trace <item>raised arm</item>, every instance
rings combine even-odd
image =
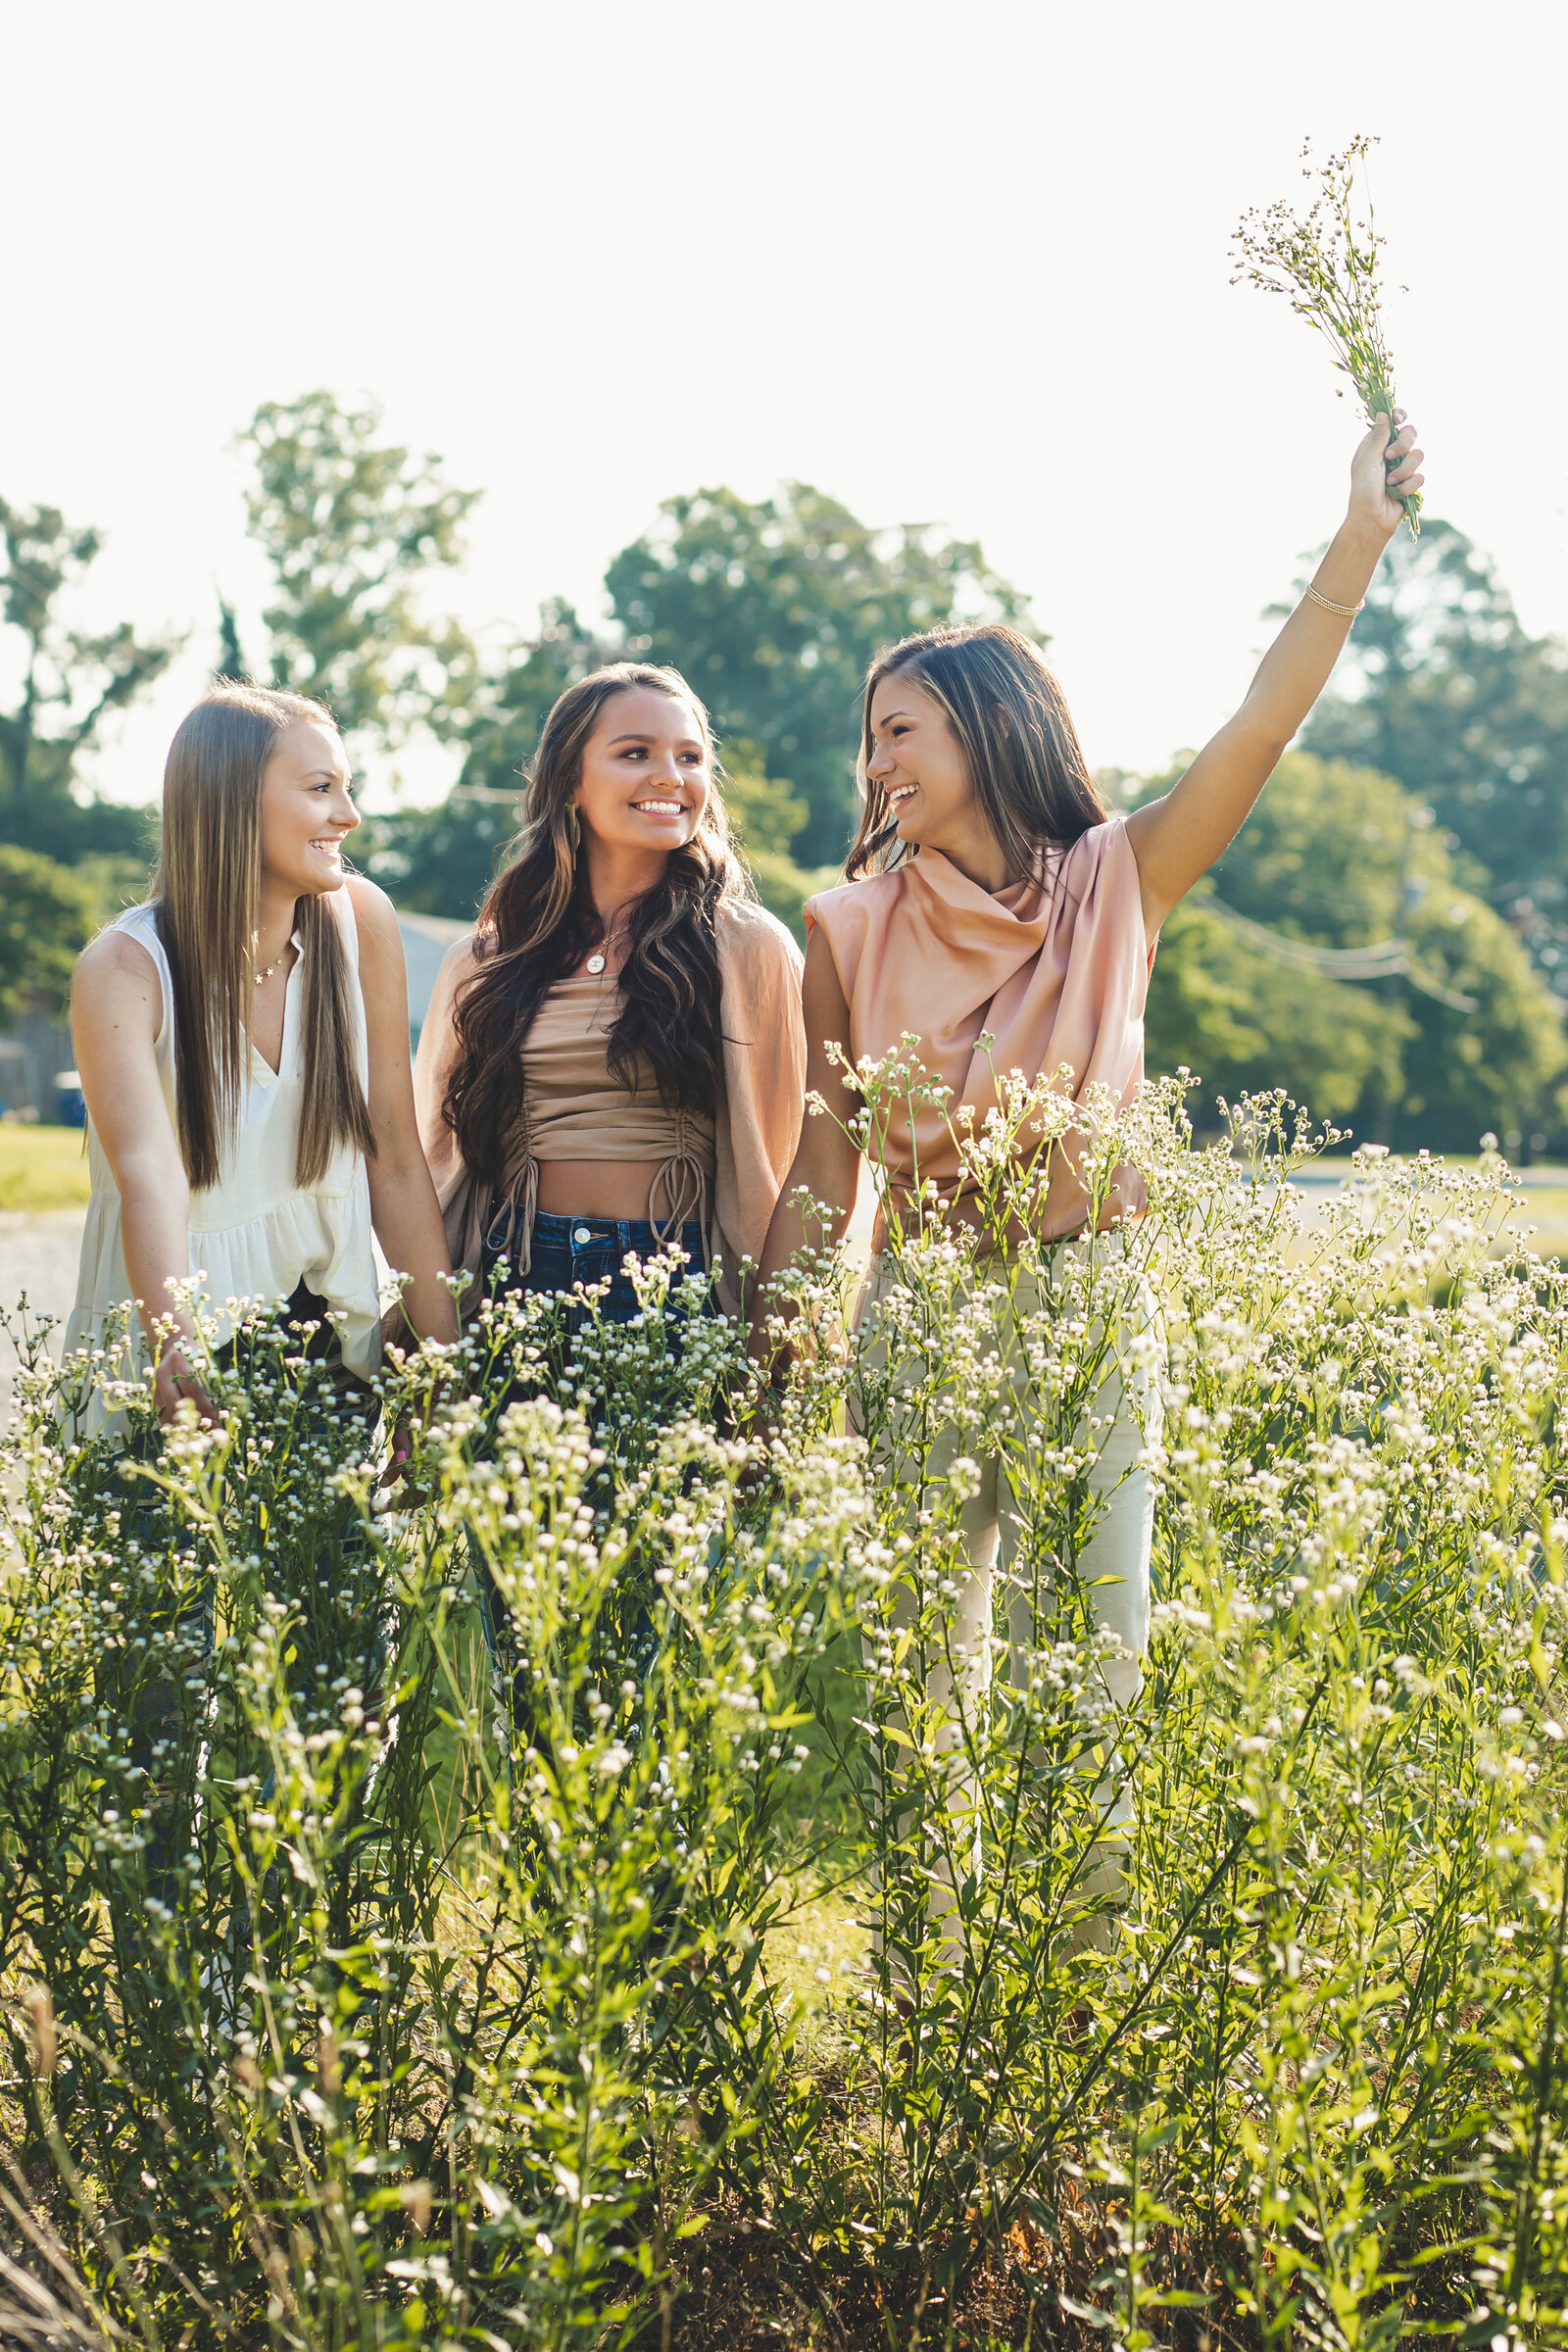
[[[159,1075],[155,1052],[162,1019],[161,989],[153,958],[142,946],[122,932],[108,931],[84,951],[74,975],[72,1008],[74,1048],[88,1114],[122,1199],[122,1242],[127,1273],[155,1365],[155,1398],[161,1421],[170,1422],[181,1400],[189,1397],[205,1420],[214,1416],[196,1369],[200,1356],[183,1345],[196,1337],[191,1314],[175,1305],[167,1286],[189,1277],[189,1187]]]
[[[799,1249],[836,1247],[853,1213],[858,1190],[860,1153],[833,1117],[807,1112],[797,1150],[768,1229],[754,1297],[754,1353],[760,1349],[760,1330],[779,1303],[767,1296],[769,1286]],[[833,1056],[833,1048],[850,1053],[850,1013],[825,935],[817,928],[808,940],[803,981],[803,1006],[807,1045],[807,1095],[818,1094],[835,1111],[855,1108],[842,1084],[842,1067]],[[804,1186],[826,1212],[826,1220],[805,1216],[792,1196]]]
[[[1234,838],[1325,685],[1385,547],[1403,517],[1395,493],[1420,488],[1422,456],[1407,425],[1392,441],[1389,422],[1380,418],[1354,452],[1348,512],[1315,573],[1310,593],[1296,608],[1265,656],[1240,710],[1205,746],[1169,794],[1133,811],[1126,825],[1139,867],[1146,931],[1152,940],[1166,916]]]
[[[373,1228],[392,1268],[410,1277],[403,1294],[403,1312],[419,1338],[451,1343],[458,1336],[454,1298],[442,1278],[451,1271],[435,1191],[419,1141],[410,1058],[407,982],[401,936],[392,906],[380,889],[359,877],[349,883],[360,939],[360,973],[365,1005],[368,1054],[368,1102],[376,1148],[368,1164]]]

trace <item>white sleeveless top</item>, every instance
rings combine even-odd
[[[276,1074],[252,1046],[234,1135],[222,1153],[218,1183],[190,1194],[188,1272],[222,1343],[245,1306],[286,1299],[302,1281],[326,1301],[347,1368],[368,1375],[380,1359],[379,1308],[367,1164],[361,1152],[340,1143],[322,1176],[306,1190],[294,1178],[303,1083],[301,974],[304,950],[286,982],[282,1047]],[[66,1352],[99,1344],[106,1315],[132,1296],[123,1254],[120,1197],[106,1155],[89,1120],[86,1134],[92,1190],[82,1244],[75,1306],[67,1326]],[[176,1134],[173,987],[151,901],[128,910],[111,928],[130,935],[151,956],[159,972],[163,1013],[154,1053],[172,1126]],[[363,1086],[368,1086],[368,1046],[358,973],[358,934],[347,889],[329,895],[356,985],[349,991],[355,1063]],[[104,1427],[107,1411],[96,1395],[84,1418],[87,1430]],[[138,1319],[131,1315],[135,1363],[145,1362]]]

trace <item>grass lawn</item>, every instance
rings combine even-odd
[[[89,1172],[80,1130],[66,1127],[0,1125],[0,1210],[36,1211],[82,1207],[90,1196]],[[1514,1232],[1535,1224],[1535,1247],[1546,1255],[1568,1255],[1568,1166],[1543,1167],[1521,1171],[1524,1200],[1509,1222]],[[1352,1173],[1350,1160],[1335,1158],[1317,1163],[1318,1181],[1324,1185],[1341,1182]],[[855,1222],[869,1229],[871,1201],[866,1198]],[[1449,1154],[1451,1165],[1475,1165],[1474,1158]]]
[[[1568,1259],[1568,1172],[1560,1166],[1541,1167],[1520,1170],[1523,1200],[1509,1220],[1509,1230],[1521,1233],[1534,1226],[1531,1245],[1542,1255]]]
[[[1517,1239],[1534,1227],[1530,1245],[1543,1256],[1568,1259],[1568,1164],[1544,1163],[1518,1170],[1520,1193],[1506,1222],[1506,1232]],[[1319,1158],[1299,1178],[1310,1203],[1354,1175],[1355,1165],[1348,1155]],[[1480,1164],[1475,1154],[1446,1153],[1444,1163],[1452,1168],[1473,1168]],[[1493,1254],[1506,1254],[1501,1239]]]
[[[82,1207],[89,1199],[90,1181],[81,1129],[50,1126],[0,1125],[0,1210],[37,1211]]]

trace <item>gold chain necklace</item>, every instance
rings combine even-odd
[[[266,968],[254,975],[255,984],[258,988],[272,976],[285,960],[293,945],[292,936],[277,958]]]
[[[587,958],[585,966],[586,972],[596,976],[605,970],[609,951],[613,947],[616,937],[623,929],[622,923],[618,920],[607,935],[604,946]]]

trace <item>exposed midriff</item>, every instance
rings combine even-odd
[[[570,975],[555,984],[534,1015],[523,1047],[524,1113],[506,1198],[490,1221],[491,1248],[505,1250],[523,1271],[528,1267],[533,1215],[537,1213],[650,1221],[658,1231],[669,1231],[691,1217],[708,1224],[716,1166],[714,1114],[662,1102],[653,1067],[640,1055],[630,1087],[609,1070],[608,1046],[616,1011],[616,975]]]
[[[544,1214],[638,1220],[648,1218],[650,1200],[665,1162],[662,1156],[636,1161],[540,1160],[537,1207]],[[697,1188],[687,1182],[683,1198],[675,1202],[658,1202],[661,1218],[669,1215],[684,1217],[699,1214]]]

